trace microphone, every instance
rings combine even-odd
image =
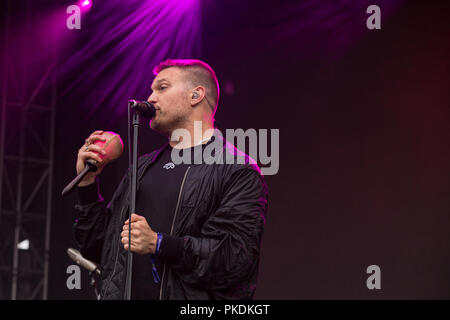
[[[93,262],[83,257],[79,251],[75,249],[71,248],[68,248],[67,252],[70,258],[77,263],[77,264],[86,269],[90,272],[95,272],[99,275],[101,275],[101,272],[97,265]]]
[[[90,171],[94,172],[98,169],[97,165],[97,161],[96,161],[92,159],[88,159],[85,164],[85,168],[64,188],[62,192],[62,196],[65,196],[71,193],[75,188],[81,181]]]
[[[150,119],[154,117],[156,113],[156,110],[153,104],[152,104],[147,101],[143,101],[129,100],[128,103],[129,108],[136,110],[142,116]]]

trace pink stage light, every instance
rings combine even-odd
[[[92,1],[90,0],[82,0],[78,2],[80,7],[81,7],[83,11],[86,11],[90,9],[92,5]]]

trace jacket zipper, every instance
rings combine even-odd
[[[170,233],[171,237],[173,235],[173,231],[174,225],[176,219],[180,201],[182,192],[184,185],[185,180],[188,174],[190,167],[190,165],[187,169],[183,178],[179,193],[176,207],[173,220],[172,223]],[[161,284],[160,289],[160,295],[159,300],[162,300],[162,296],[164,283],[164,279],[166,267],[166,263],[164,263],[163,266],[163,271]]]
[[[113,276],[114,276],[117,264],[117,261],[120,249],[120,242],[121,244],[120,238],[120,234],[119,232],[118,242],[118,246],[116,251],[116,255],[114,265],[113,271],[112,271],[110,276],[108,280],[108,284],[106,288],[103,291],[102,289],[103,294],[106,293],[107,288],[108,288]],[[145,172],[147,166],[151,164],[153,162],[153,158],[152,160],[150,160],[148,164],[145,165],[145,167],[141,173],[138,178],[138,182],[139,181]],[[126,205],[122,208],[120,216],[122,218],[124,210],[127,208],[129,208],[129,205]]]

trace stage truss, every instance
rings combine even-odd
[[[36,68],[30,68],[31,63],[24,62],[19,64],[12,63],[11,41],[13,40],[11,12],[13,1],[9,0],[4,3],[7,11],[3,27],[4,31],[2,49],[2,91],[0,130],[0,299],[48,299],[49,260],[52,205],[55,129],[57,62],[57,49],[53,49],[50,59]],[[34,7],[31,0],[22,1],[21,23],[26,26],[30,21]],[[23,51],[28,50],[27,44],[22,44]],[[24,57],[30,56],[24,53]]]

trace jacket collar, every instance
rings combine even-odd
[[[206,146],[210,144],[216,140],[221,141],[220,146],[217,151],[221,153],[225,147],[226,141],[219,130],[215,127],[214,130],[213,134],[211,138],[205,145]],[[165,149],[169,147],[169,142],[167,142],[159,149],[158,149],[153,153],[149,154],[149,158],[145,162],[145,164],[155,162]],[[197,164],[193,164],[191,165],[195,165]]]

